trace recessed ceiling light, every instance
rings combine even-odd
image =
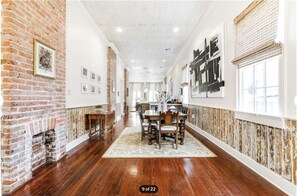
[[[177,33],[179,30],[179,28],[178,27],[174,27],[173,32]]]
[[[136,61],[133,59],[130,61],[133,63]]]
[[[123,31],[121,27],[117,27],[116,31],[117,29],[117,32],[121,33]]]
[[[164,63],[167,61],[164,59],[161,61]]]

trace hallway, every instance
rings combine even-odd
[[[136,112],[131,112],[128,119],[121,121],[116,124],[114,136],[111,140],[110,134],[103,140],[96,137],[81,144],[72,150],[68,152],[67,156],[58,162],[43,167],[37,170],[33,175],[33,180],[29,182],[12,194],[15,195],[99,195],[103,196],[108,195],[142,195],[139,191],[140,185],[157,185],[159,189],[156,195],[246,195],[286,195],[258,175],[233,158],[201,136],[193,131],[189,131],[218,156],[214,158],[160,158],[130,159],[113,159],[101,158],[104,153],[126,126],[132,126],[139,125],[139,117]]]

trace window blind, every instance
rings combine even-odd
[[[276,41],[278,31],[279,19],[279,0],[255,0],[240,14],[234,20],[236,31],[235,53],[235,57],[232,62],[240,66],[240,67],[255,63],[280,54],[282,53],[282,44]]]

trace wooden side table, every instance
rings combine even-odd
[[[115,111],[110,111],[108,112],[100,112],[96,113],[86,114],[86,122],[87,120],[86,129],[87,129],[89,130],[89,134],[90,138],[100,130],[100,137],[104,137],[106,132],[111,131],[112,134],[113,127],[115,124]],[[95,132],[92,133],[92,121],[96,121],[95,128]],[[96,130],[97,125],[99,125],[100,129],[98,130]]]

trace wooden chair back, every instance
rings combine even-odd
[[[160,124],[165,126],[172,125],[177,125],[173,123],[176,118],[177,123],[178,121],[178,113],[173,113],[173,112],[169,110],[163,113],[160,112]],[[162,122],[163,119],[163,124]]]

